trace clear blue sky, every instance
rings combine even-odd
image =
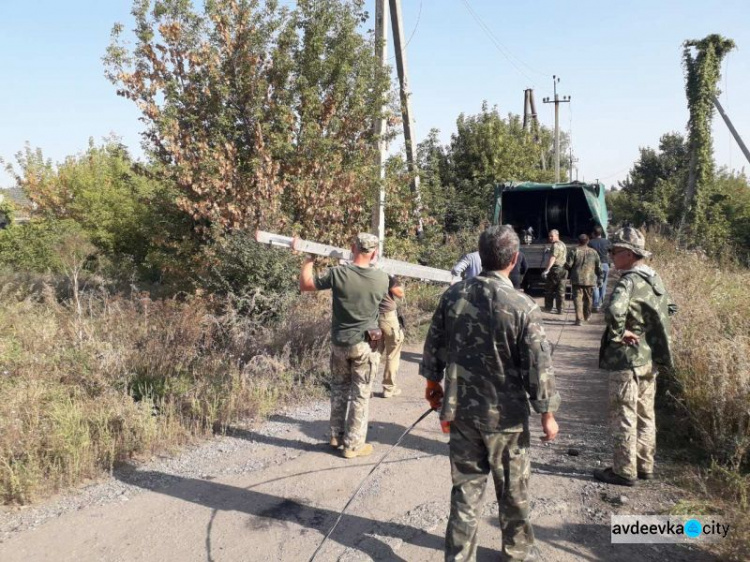
[[[692,0],[632,0],[628,2],[574,1],[511,2],[502,0],[467,0],[469,5],[501,44],[504,56],[471,15],[463,0],[403,0],[406,36],[411,38],[407,49],[417,136],[420,141],[435,126],[448,142],[459,113],[477,113],[484,99],[504,112],[523,112],[523,89],[533,86],[542,124],[553,125],[552,105],[542,105],[541,99],[552,94],[551,74],[560,76],[559,92],[573,97],[561,110],[561,126],[566,130],[572,125],[573,146],[581,178],[600,179],[609,185],[624,178],[642,146],[656,146],[661,133],[685,130],[687,116],[681,60],[681,41],[718,33],[735,40],[739,48],[728,56],[723,69],[721,101],[740,132],[750,144],[750,106],[744,98],[750,87],[750,2],[739,0],[712,2]],[[114,132],[138,156],[141,125],[133,103],[118,97],[103,75],[102,59],[114,21],[132,28],[131,0],[4,0],[0,2],[0,67],[4,73],[0,89],[0,157],[9,160],[28,142],[56,161],[86,149],[89,136],[98,140]],[[718,115],[714,122],[716,158],[719,164],[740,169],[747,164]],[[10,187],[10,177],[0,172],[0,187]],[[373,0],[367,1],[369,10],[374,15]]]

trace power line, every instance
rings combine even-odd
[[[461,0],[467,10],[473,18],[482,29],[502,56],[508,60],[518,72],[529,80],[534,87],[535,81],[515,63],[513,59],[533,73],[547,77],[548,74],[539,71],[530,66],[519,57],[513,54],[508,47],[503,44],[492,31],[487,24],[485,24],[481,17],[476,13],[467,0]]]

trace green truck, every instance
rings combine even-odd
[[[521,238],[521,249],[525,255],[529,268],[523,283],[525,288],[530,288],[539,282],[541,272],[545,266],[548,258],[547,241],[549,231],[555,229],[559,231],[561,240],[572,248],[577,244],[577,237],[582,233],[590,234],[595,226],[601,226],[606,236],[609,219],[605,199],[605,189],[603,184],[577,182],[549,184],[528,182],[520,183],[511,182],[500,184],[495,187],[493,224],[511,224]]]

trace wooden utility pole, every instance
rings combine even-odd
[[[400,86],[400,97],[407,163],[412,177],[411,187],[415,200],[415,209],[414,213],[417,224],[416,234],[420,239],[423,234],[423,225],[421,216],[422,208],[420,188],[420,179],[417,166],[416,143],[409,97],[407,62],[402,17],[401,0],[389,0],[394,39],[394,45],[397,70]]]
[[[386,149],[385,134],[386,130],[385,103],[381,109],[381,117],[374,124],[378,145],[378,153],[377,162],[379,178],[377,198],[373,207],[372,230],[379,240],[379,250],[378,255],[383,256],[383,245],[385,230],[384,208],[385,204],[385,171]],[[386,0],[375,0],[375,46],[378,62],[381,67],[386,68],[387,46],[387,31],[388,5]]]
[[[553,75],[553,80],[554,100],[547,97],[543,99],[543,103],[554,103],[555,107],[555,126],[554,141],[555,163],[555,183],[560,183],[560,154],[559,131],[559,103],[569,103],[572,97],[568,96],[564,96],[560,99],[556,90],[556,86],[560,79],[555,75]]]

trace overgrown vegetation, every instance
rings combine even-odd
[[[721,268],[716,261],[696,252],[678,251],[672,241],[654,236],[648,241],[655,252],[655,266],[663,277],[679,307],[679,312],[674,324],[675,371],[662,378],[662,386],[667,388],[666,403],[674,409],[672,422],[678,425],[671,432],[681,437],[683,446],[690,446],[701,453],[698,465],[703,473],[696,488],[710,504],[718,505],[736,530],[724,553],[738,560],[743,559],[738,553],[750,551],[750,535],[746,532],[750,519],[750,409],[750,303],[746,297],[747,288],[750,284],[750,272],[745,268],[724,264]]]
[[[299,297],[285,305],[272,327],[259,322],[254,317],[241,314],[229,303],[223,303],[221,315],[216,313],[216,303],[202,297],[155,300],[144,294],[123,298],[95,289],[82,296],[80,309],[73,300],[60,303],[50,282],[35,288],[6,277],[0,301],[0,494],[4,502],[22,503],[113,468],[115,462],[175,446],[239,420],[264,416],[280,403],[309,395],[322,378],[328,353],[328,300],[324,295]]]

